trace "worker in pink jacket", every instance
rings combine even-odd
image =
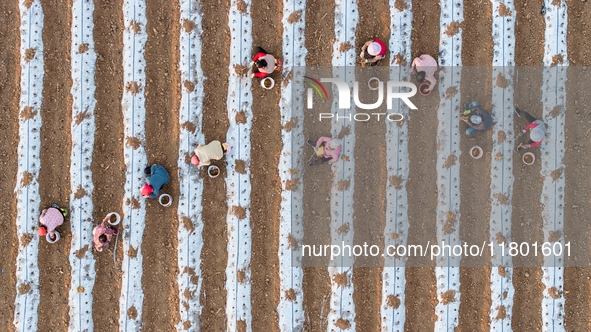
[[[438,68],[437,61],[431,56],[427,54],[424,54],[419,57],[414,59],[411,66],[411,74],[417,76],[417,80],[419,83],[423,83],[425,79],[429,81],[429,87],[425,93],[431,92],[434,88],[437,82],[434,75]]]
[[[115,226],[109,225],[110,215],[107,215],[102,222],[93,229],[93,240],[95,247],[97,251],[101,252],[109,247],[109,245],[112,235],[116,235],[118,233],[118,229]]]
[[[337,162],[341,152],[341,143],[338,139],[334,139],[329,137],[320,137],[315,145],[313,141],[309,140],[307,142],[309,145],[315,148],[317,158],[309,163],[309,166],[312,166],[318,163],[324,163],[330,160],[333,162]]]

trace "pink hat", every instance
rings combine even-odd
[[[198,166],[199,164],[199,160],[197,156],[195,154],[191,159],[191,164],[196,165]]]
[[[228,154],[231,150],[231,146],[226,142],[221,145],[225,148],[225,151],[226,149],[225,154]]]
[[[150,195],[153,191],[153,189],[151,185],[147,184],[145,184],[143,188],[142,186],[141,192],[142,196],[146,197]]]

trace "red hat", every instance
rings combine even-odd
[[[143,188],[142,186],[141,192],[142,196],[146,197],[150,195],[153,191],[153,187],[149,184],[145,184]]]
[[[47,230],[45,226],[41,226],[36,230],[38,230],[38,234],[41,236],[45,236],[47,234]]]

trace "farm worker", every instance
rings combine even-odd
[[[424,54],[419,57],[414,59],[411,65],[411,74],[417,76],[417,81],[422,84],[426,78],[430,83],[427,91],[423,91],[426,93],[433,90],[437,82],[434,75],[438,68],[436,60],[431,56],[427,54]]]
[[[53,204],[52,206],[43,210],[39,218],[40,227],[37,229],[39,236],[44,236],[48,233],[52,241],[55,241],[56,239],[55,229],[63,224],[65,218],[68,214],[68,210],[64,208],[60,208],[57,204]]]
[[[227,143],[223,143],[223,144],[216,140],[215,140],[206,145],[199,144],[195,150],[194,149],[195,155],[191,159],[191,164],[198,166],[207,166],[211,164],[211,160],[220,160],[226,154],[230,153],[230,145]]]
[[[361,61],[361,65],[364,66],[369,63],[371,66],[375,66],[380,60],[384,58],[387,51],[387,49],[383,41],[379,39],[374,39],[368,41],[362,46],[360,55]],[[372,58],[370,59],[365,59],[365,53],[366,49],[368,53]]]
[[[144,198],[154,198],[158,197],[161,187],[169,182],[170,178],[169,174],[165,168],[160,165],[155,164],[150,167],[145,167],[144,173],[149,176],[146,180],[146,184],[141,188],[141,193]]]
[[[109,243],[113,235],[118,233],[117,228],[113,226],[108,224],[109,218],[110,220],[110,215],[107,215],[103,221],[93,229],[93,240],[95,247],[97,251],[101,252],[109,247]]]
[[[491,115],[487,111],[483,109],[477,101],[475,101],[470,104],[465,104],[464,107],[465,107],[464,116],[461,117],[461,120],[467,123],[469,127],[466,130],[466,135],[470,136],[479,131],[486,131],[492,128],[493,124],[493,120]]]
[[[519,109],[520,108],[515,108],[515,111],[519,117],[524,117],[528,122],[528,124],[517,137],[519,137],[524,134],[528,131],[530,131],[530,139],[528,144],[523,144],[521,142],[517,148],[517,151],[524,149],[535,147],[540,145],[545,136],[546,132],[545,124],[542,121],[535,118],[528,113]]]
[[[258,72],[250,74],[250,78],[258,77],[259,78],[263,78],[270,74],[275,70],[281,70],[282,64],[280,60],[276,59],[270,54],[260,47],[257,47],[257,52],[249,66],[256,65]]]
[[[338,139],[334,139],[329,137],[320,137],[315,145],[313,141],[309,140],[307,142],[309,145],[315,148],[317,158],[309,163],[309,166],[313,166],[319,162],[324,163],[330,160],[333,162],[337,162],[341,152],[341,143]]]

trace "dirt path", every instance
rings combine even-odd
[[[123,155],[123,116],[121,106],[121,101],[123,90],[122,46],[123,18],[121,0],[109,0],[96,5],[94,13],[95,26],[94,33],[97,61],[95,78],[96,88],[95,97],[97,101],[95,109],[95,145],[91,167],[95,189],[93,193],[94,216],[95,222],[100,222],[107,213],[114,211],[120,213],[123,217],[122,204],[124,193],[125,173]],[[107,252],[95,253],[95,260],[96,278],[93,293],[93,313],[94,327],[96,331],[110,331],[118,329],[119,300],[121,288],[121,276],[122,242],[119,238],[117,252],[117,264],[114,264],[113,257],[114,242]]]
[[[252,287],[251,302],[253,306],[252,317],[252,331],[278,331],[277,307],[279,300],[279,260],[278,256],[279,222],[279,208],[281,197],[281,184],[277,169],[282,148],[281,137],[281,117],[279,108],[280,88],[282,82],[280,73],[276,72],[270,76],[275,79],[275,89],[265,90],[259,85],[260,79],[254,79],[252,87],[253,99],[253,119],[251,135],[251,207],[252,250],[251,263],[251,283]],[[251,4],[251,15],[253,19],[252,33],[253,37],[253,56],[257,45],[280,58],[282,53],[282,2],[278,1],[270,7],[266,0],[254,0]]]
[[[357,122],[355,126],[355,167],[354,222],[354,244],[378,245],[382,249],[384,242],[383,237],[386,215],[386,186],[387,182],[382,179],[387,179],[385,143],[386,129],[385,122],[373,118],[368,122]],[[382,268],[374,267],[353,268],[353,282],[355,289],[353,295],[356,311],[355,323],[357,331],[380,331],[380,308],[382,301]],[[355,54],[359,53],[362,46],[366,41],[378,38],[388,45],[390,34],[390,12],[388,0],[381,0],[363,4],[359,6],[359,20],[356,31],[356,39]],[[386,58],[380,61],[381,72],[376,75],[358,70],[356,78],[362,88],[370,78],[375,76],[384,82],[389,80],[389,76],[386,70],[392,55],[387,53]],[[375,260],[365,260],[359,257],[355,264],[383,266],[383,259]],[[378,94],[373,93],[360,96],[362,103],[374,103]],[[379,108],[370,112],[387,113],[386,104]],[[367,111],[360,109],[356,110],[361,113]]]
[[[20,41],[18,27],[18,4],[14,1],[1,1],[0,6],[0,70],[3,74],[0,78],[0,99],[2,103],[0,111],[0,156],[3,160],[2,165],[3,171],[0,175],[0,191],[4,193],[13,193],[16,186],[17,160],[17,146],[19,103],[20,89],[19,85],[20,77],[20,54],[19,49]],[[6,216],[0,220],[0,228],[4,230],[5,234],[0,241],[0,248],[5,255],[0,262],[0,287],[3,291],[4,301],[0,302],[0,325],[5,327],[8,331],[13,331],[14,298],[16,297],[16,286],[15,273],[17,250],[19,245],[15,222],[16,218],[15,199],[14,194],[10,194],[9,199],[4,200],[0,203],[0,207]]]
[[[70,74],[70,39],[71,13],[66,2],[60,2],[41,0],[44,13],[44,25],[43,34],[45,74],[44,78],[43,99],[41,110],[42,121],[41,134],[41,167],[39,175],[39,190],[41,197],[40,210],[54,203],[69,208],[70,183],[69,178],[71,137],[70,129],[72,101],[70,90],[72,82]],[[69,318],[68,293],[70,286],[70,266],[68,258],[71,238],[69,218],[58,229],[62,239],[53,245],[41,240],[39,245],[40,296],[38,325],[51,330],[67,330]]]
[[[217,179],[204,179],[204,187],[202,204],[204,225],[203,232],[202,271],[203,279],[201,301],[204,305],[201,317],[201,328],[205,331],[221,331],[226,330],[226,319],[225,310],[226,302],[225,279],[225,272],[227,261],[227,228],[226,217],[228,208],[225,202],[226,197],[224,180],[226,176],[225,162],[221,161],[212,163],[220,166],[221,174]],[[203,6],[203,33],[202,37],[203,51],[202,64],[206,78],[204,83],[203,126],[203,132],[207,143],[213,140],[225,141],[228,127],[228,121],[226,109],[226,101],[228,88],[229,46],[230,42],[228,22],[229,4],[228,0],[218,3],[209,3]]]
[[[489,240],[490,196],[490,175],[491,156],[489,152],[492,148],[492,130],[485,133],[477,133],[468,138],[465,134],[466,125],[460,124],[461,142],[460,171],[461,175],[460,238],[472,244],[481,243]],[[462,28],[462,63],[464,67],[462,75],[461,94],[461,103],[468,103],[474,100],[480,102],[484,109],[492,114],[491,100],[492,96],[492,59],[493,55],[492,24],[492,6],[490,2],[480,4],[474,1],[464,1],[464,22]],[[469,260],[463,259],[462,264],[475,267],[464,267],[460,269],[460,288],[461,298],[458,331],[465,331],[488,330],[490,321],[489,314],[491,304],[490,287],[490,268],[484,268],[474,260],[472,264]],[[469,154],[469,149],[475,145],[479,145],[485,152],[485,157],[475,161]]]
[[[304,150],[304,215],[303,219],[304,231],[304,244],[325,243],[330,243],[330,210],[329,201],[324,200],[318,201],[306,197],[330,197],[331,180],[329,167],[327,165],[308,167],[307,162],[312,150]],[[334,41],[334,14],[335,10],[334,1],[314,0],[307,1],[305,39],[308,54],[306,58],[306,66],[331,66],[332,48]],[[304,330],[315,331],[326,330],[327,318],[330,295],[330,280],[326,266],[316,268],[304,268],[303,288],[304,296],[304,308],[308,322]],[[330,122],[319,123],[315,113],[306,113],[304,120],[304,138],[314,140],[323,135],[330,136]],[[324,109],[330,109],[331,101],[320,103]]]
[[[437,194],[436,179],[436,143],[437,125],[436,114],[439,104],[439,93],[437,85],[434,91],[427,97],[417,96],[411,99],[419,109],[410,111],[409,130],[409,144],[410,166],[407,188],[409,197],[409,230],[408,243],[425,245],[428,240],[435,242]],[[419,261],[421,267],[408,267],[406,271],[406,323],[405,328],[418,331],[434,329],[434,314],[437,301],[435,273],[431,262],[425,261]],[[413,2],[413,19],[412,26],[421,28],[413,31],[412,38],[412,58],[418,57],[423,54],[428,54],[437,59],[439,50],[439,21],[440,11],[439,2],[435,0]]]
[[[540,175],[541,166],[537,162],[533,166],[527,167],[520,161],[522,153],[515,154],[513,174],[515,178],[514,184],[512,224],[512,241],[519,243],[524,242],[531,243],[543,241],[540,198],[543,179]],[[542,263],[539,259],[537,267],[524,267],[523,261],[516,256],[513,260],[514,267],[513,282],[515,289],[512,324],[514,330],[538,330],[542,329],[541,311],[542,291],[544,287],[541,281],[542,272],[540,267]],[[539,119],[542,115],[541,94],[541,71],[523,67],[517,74],[519,78],[515,85],[515,105],[528,112]],[[527,122],[522,118],[515,116],[514,121],[515,133],[523,129]],[[538,161],[540,157],[540,149],[532,149]],[[516,147],[523,139],[527,144],[527,139],[522,137],[515,142]],[[521,52],[517,50],[516,59]],[[540,54],[539,59],[543,59]]]
[[[542,209],[539,203],[542,187],[542,178],[539,174],[541,165],[537,163],[532,167],[526,168],[519,159],[515,158],[513,171],[515,178],[513,200],[512,231],[513,241],[531,243],[544,240],[541,233],[542,225],[541,215]],[[541,303],[543,286],[541,282],[541,268],[522,268],[518,259],[513,259],[514,268],[513,282],[515,289],[512,324],[514,330],[541,330]],[[515,62],[516,66],[543,66],[543,47],[545,26],[544,19],[540,12],[542,1],[528,2],[515,3],[516,15],[516,21],[522,23],[515,26],[516,42]],[[534,70],[530,68],[517,69],[515,87],[515,105],[539,118],[542,114],[541,91],[542,76],[540,70]],[[515,117],[515,132],[521,130],[527,124],[523,118]],[[539,161],[539,148],[534,153]],[[522,141],[515,141],[517,145]]]
[[[591,252],[591,246],[587,235],[591,231],[590,224],[583,222],[591,214],[589,181],[583,181],[579,179],[589,179],[591,166],[587,159],[579,157],[591,154],[591,143],[588,138],[591,127],[591,117],[582,109],[583,105],[587,105],[591,103],[589,95],[577,82],[580,78],[591,78],[591,72],[574,66],[591,66],[591,44],[589,40],[591,31],[587,26],[591,20],[591,4],[571,0],[568,4],[568,13],[569,17],[567,38],[569,67],[567,86],[567,113],[565,127],[567,131],[565,150],[566,185],[565,190],[565,241],[573,242],[573,253],[580,255]],[[591,273],[591,268],[588,260],[578,268],[566,268],[564,280],[565,298],[565,328],[569,331],[580,331],[591,330],[591,313],[590,309],[591,299],[591,282],[588,277]],[[581,246],[574,246],[577,242]],[[567,265],[570,260],[566,259]]]
[[[147,2],[146,14],[147,20],[146,31],[148,35],[145,54],[146,64],[146,151],[149,165],[158,164],[164,166],[170,173],[170,182],[161,189],[161,193],[171,194],[173,198],[179,197],[179,190],[177,169],[179,136],[178,117],[180,98],[180,75],[178,71],[180,31],[178,5],[177,1],[164,0]],[[180,319],[179,312],[178,287],[176,281],[178,273],[177,254],[178,217],[176,211],[178,202],[174,198],[172,207],[166,208],[159,205],[156,199],[146,201],[146,226],[144,232],[142,251],[144,255],[142,285],[144,292],[142,331],[173,331]]]

